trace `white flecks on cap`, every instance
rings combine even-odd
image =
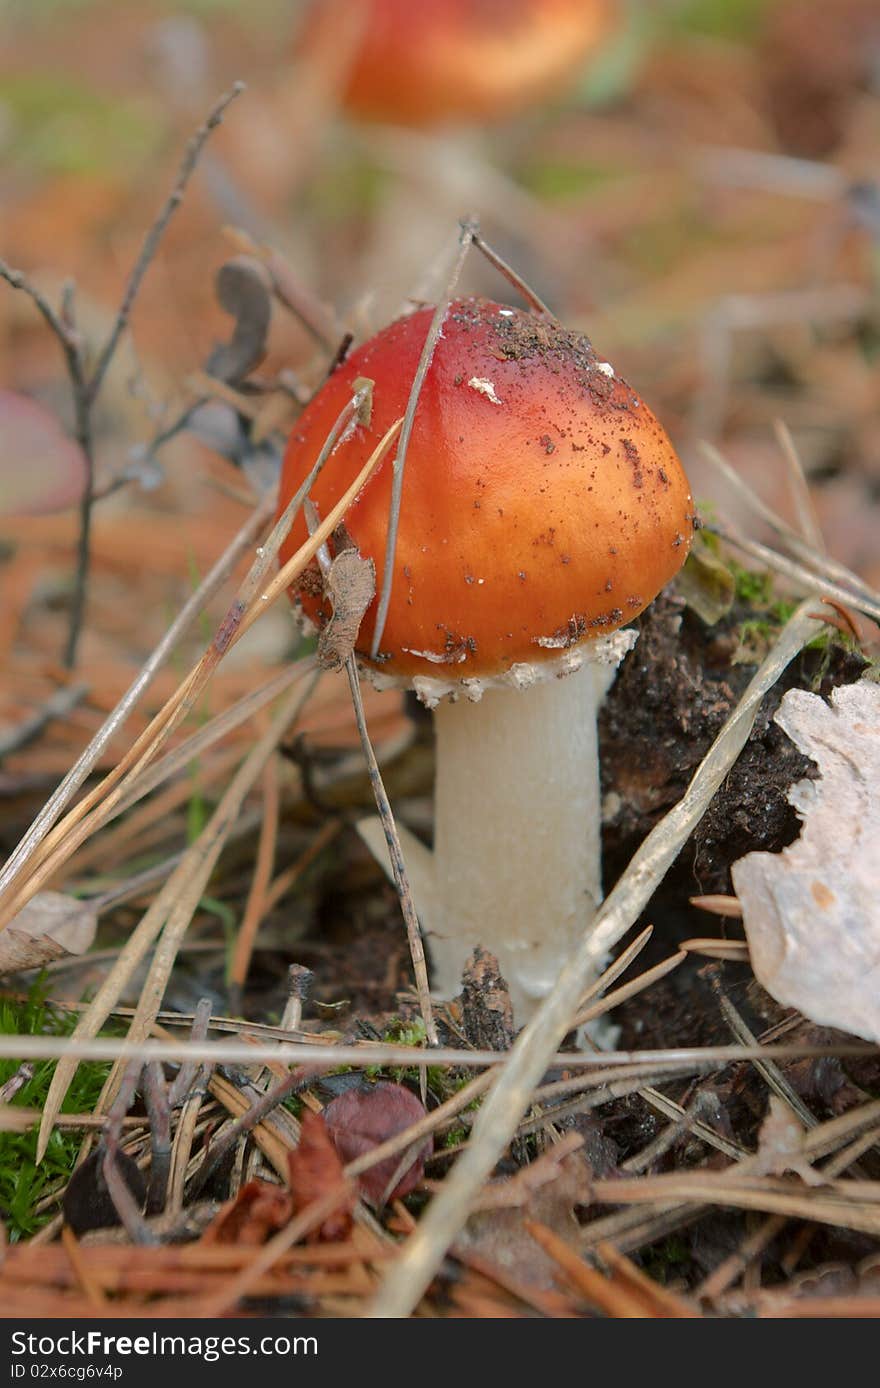
[[[468,386],[486,397],[492,403],[496,405],[501,405],[502,401],[497,396],[493,382],[482,378],[473,377],[468,382]]]
[[[615,374],[612,364],[608,362],[596,362],[596,369],[608,377],[613,378]]]
[[[634,628],[623,628],[609,635],[584,641],[552,659],[534,663],[520,662],[497,674],[478,677],[457,678],[450,673],[446,678],[439,676],[400,676],[378,669],[368,662],[358,662],[361,672],[377,690],[392,688],[411,688],[426,707],[433,708],[443,699],[478,702],[486,691],[494,689],[526,689],[539,682],[565,677],[587,664],[595,667],[597,680],[602,689],[606,687],[616,667],[636,642],[638,634]],[[427,653],[410,652],[415,655]]]

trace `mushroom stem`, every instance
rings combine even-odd
[[[545,668],[530,689],[489,688],[477,703],[464,698],[440,702],[434,710],[436,749],[434,853],[430,853],[412,834],[399,830],[418,915],[428,935],[432,992],[446,998],[459,993],[464,963],[477,943],[495,954],[510,990],[516,1023],[524,1024],[554,983],[563,964],[590,926],[601,899],[601,824],[597,713],[621,659],[634,644],[635,632],[627,629],[579,648],[584,663],[573,672],[553,678]],[[360,835],[390,877],[391,871],[380,820],[371,818],[358,822]]]
[[[516,1020],[522,1025],[554,983],[562,964],[592,920],[601,899],[600,802],[596,715],[611,672],[589,661],[565,678],[543,680],[527,690],[489,690],[477,704],[443,702],[435,711],[436,754],[434,875],[437,919],[429,921],[435,987],[442,996],[457,993],[464,964],[476,941],[496,955],[510,989]]]

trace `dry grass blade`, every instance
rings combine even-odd
[[[41,1035],[0,1034],[0,1059],[56,1060],[64,1057],[90,1061],[153,1060],[175,1064],[190,1060],[220,1064],[278,1064],[286,1066],[308,1063],[359,1066],[387,1065],[414,1068],[442,1065],[476,1069],[509,1064],[513,1052],[502,1050],[469,1050],[450,1047],[416,1048],[381,1042],[326,1042],[320,1037],[261,1044],[232,1040],[196,1042],[184,1039],[132,1042],[114,1037],[82,1039]],[[789,1060],[834,1057],[842,1059],[877,1058],[879,1048],[869,1043],[842,1043],[831,1045],[783,1044],[745,1047],[736,1045],[590,1053],[573,1051],[551,1051],[542,1070],[556,1065],[570,1070],[606,1068],[619,1074],[642,1066],[644,1073],[679,1066],[710,1069],[757,1059]],[[224,1019],[227,1030],[278,1033],[276,1029]],[[184,1024],[191,1018],[165,1015],[165,1019]],[[115,1009],[116,1015],[132,1015],[129,1009]],[[838,1144],[836,1136],[825,1151],[835,1150]],[[833,1122],[843,1125],[849,1114]]]
[[[681,964],[687,956],[684,952],[680,952],[647,970],[636,979],[610,993],[599,1001],[579,1012],[572,1023],[572,1027],[580,1027],[598,1018],[630,998],[637,995],[671,972]]]
[[[829,580],[802,564],[789,559],[766,546],[743,535],[733,526],[714,522],[706,524],[705,529],[757,560],[765,567],[775,571],[792,580],[803,590],[811,591],[862,612],[876,620],[880,618],[880,602],[864,591],[864,586],[860,584],[856,590],[851,590]]]
[[[95,1036],[119,998],[119,993],[164,925],[163,939],[157,950],[129,1034],[135,1040],[146,1035],[157,1014],[177,948],[201,898],[244,797],[304,699],[299,689],[289,692],[269,730],[252,751],[228,787],[207,826],[179,864],[126,943],[74,1032],[73,1040]],[[53,1123],[78,1063],[70,1054],[60,1061],[48,1091],[36,1154],[39,1161],[43,1156]],[[104,1094],[113,1091],[110,1080]]]
[[[681,948],[684,952],[698,954],[714,959],[738,961],[746,961],[749,957],[747,941],[705,937],[695,937],[681,942]]]
[[[46,803],[0,872],[0,902],[99,759],[111,739],[123,725],[140,697],[184,633],[229,576],[243,553],[251,547],[270,519],[274,509],[273,500],[267,499],[260,504],[186,603],[123,697]]]
[[[652,937],[654,927],[649,925],[612,961],[600,976],[589,985],[580,998],[579,1005],[583,1007],[594,997],[602,995],[607,989],[629,966],[638,956]]]
[[[52,875],[60,869],[79,845],[111,817],[133,781],[143,772],[197,700],[226,651],[245,633],[260,614],[294,582],[335,528],[383,458],[401,425],[398,420],[387,432],[351,486],[330,512],[314,535],[308,539],[262,592],[258,591],[274,546],[280,543],[279,522],[256,561],[208,650],[110,774],[45,838],[38,851],[38,860],[27,881],[7,903],[0,919],[0,929]]]
[[[165,782],[187,770],[195,760],[285,692],[291,685],[315,671],[314,658],[308,657],[292,663],[274,675],[265,683],[211,719],[196,733],[186,739],[131,782],[126,795],[117,805],[114,817],[122,814]]]
[[[368,733],[355,658],[352,654],[346,661],[346,666],[358,730],[367,763],[372,790],[385,835],[396,888],[405,924],[414,973],[420,1009],[429,1046],[437,1046],[438,1038],[431,1001],[423,939],[405,865],[402,848],[388,797]]]
[[[632,925],[706,809],[747,740],[761,701],[793,658],[822,625],[809,615],[810,602],[800,605],[750,683],[738,705],[696,771],[683,798],[648,836],[595,918],[595,926],[562,971],[550,995],[520,1035],[502,1077],[486,1101],[476,1121],[469,1149],[461,1156],[381,1290],[370,1314],[376,1317],[405,1316],[413,1309],[467,1216],[474,1194],[487,1178],[526,1109],[532,1091],[570,1023],[570,1019],[597,959],[601,959]]]
[[[808,481],[790,431],[786,423],[780,419],[776,419],[773,426],[775,435],[786,464],[789,486],[801,534],[813,549],[824,556],[825,545],[810,493]]]
[[[270,754],[262,773],[263,793],[262,815],[255,864],[250,888],[236,939],[228,972],[230,988],[240,993],[246,981],[259,928],[267,910],[268,894],[275,862],[281,797],[280,790],[278,751],[276,747]],[[236,1004],[234,1011],[241,1011],[240,1005]]]
[[[734,1169],[729,1172],[694,1171],[611,1181],[594,1181],[592,1188],[594,1199],[601,1203],[626,1204],[684,1202],[697,1201],[711,1204],[784,1215],[863,1232],[877,1237],[880,1233],[880,1188],[876,1182],[836,1181],[821,1187],[805,1187],[801,1183],[739,1174]]]
[[[753,1063],[767,1085],[797,1116],[808,1130],[817,1127],[817,1120],[806,1106],[778,1067],[772,1061],[758,1060]],[[721,1010],[727,1024],[736,1039],[748,1045],[756,1043],[757,1039],[748,1027],[734,1006],[721,990],[720,985],[715,988]]]
[[[702,456],[724,477],[741,500],[773,529],[783,543],[810,571],[849,586],[870,598],[878,596],[858,575],[809,543],[758,496],[716,447],[704,442],[699,445]]]
[[[429,369],[448,307],[477,227],[474,221],[464,221],[456,239],[455,257],[443,293],[438,302],[423,347],[410,392],[394,464],[389,520],[387,529],[385,560],[371,650],[371,659],[377,658],[390,604],[406,456],[422,386]]]
[[[228,836],[241,810],[243,801],[276,749],[279,742],[298,714],[313,688],[312,683],[304,690],[291,691],[227,788],[205,828],[191,847],[177,872],[179,887],[174,896],[129,1032],[132,1041],[147,1036],[157,1016],[180,945]]]

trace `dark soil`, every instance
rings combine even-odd
[[[663,595],[639,618],[640,640],[622,665],[599,719],[604,804],[603,855],[606,891],[617,880],[644,837],[680,798],[706,751],[754,674],[754,664],[732,664],[742,621],[755,615],[740,605],[710,631],[677,597]],[[730,865],[746,853],[758,850],[778,852],[799,836],[799,822],[786,797],[793,782],[814,775],[815,767],[771,720],[786,690],[800,686],[822,694],[860,677],[866,662],[843,646],[831,643],[818,650],[807,650],[792,664],[762,704],[749,740],[706,814],[651,901],[641,922],[655,925],[654,947],[665,952],[687,936],[725,933],[716,920],[688,905],[691,895],[731,892]]]

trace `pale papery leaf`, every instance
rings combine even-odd
[[[43,891],[34,896],[0,933],[0,975],[36,968],[63,957],[83,955],[90,947],[95,937],[97,918],[90,905],[62,893]]]
[[[787,692],[774,719],[803,752],[818,764],[820,779],[796,783],[787,796],[804,823],[799,839],[779,853],[751,853],[732,865],[732,878],[742,910],[753,970],[759,982],[780,1004],[796,1008],[811,1020],[880,1043],[880,715],[880,686],[868,680],[833,690],[830,703],[801,689]]]
[[[26,396],[10,391],[0,390],[0,516],[47,514],[66,510],[77,505],[82,497],[86,479],[86,463],[82,451],[65,433],[58,422],[48,411]]]

